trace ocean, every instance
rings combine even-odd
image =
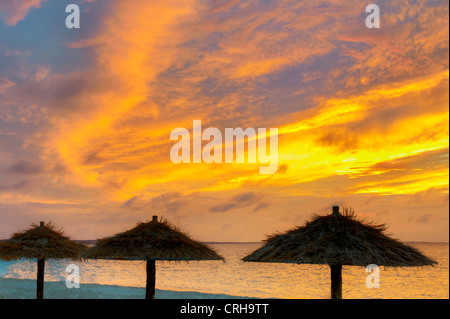
[[[225,244],[216,243],[211,245],[225,258],[225,262],[219,261],[177,262],[157,261],[156,289],[180,291],[192,291],[216,294],[223,294],[246,297],[302,299],[328,299],[330,294],[330,270],[328,265],[300,265],[269,263],[249,263],[240,261],[242,257],[260,247],[260,244],[251,243]],[[435,267],[409,268],[379,268],[379,288],[367,288],[366,280],[369,274],[364,267],[344,266],[342,271],[343,289],[343,298],[348,299],[449,299],[449,243],[409,243],[439,263]],[[45,281],[64,281],[68,275],[65,268],[70,264],[78,265],[80,272],[80,284],[100,284],[127,287],[144,287],[146,282],[145,261],[88,260],[83,262],[74,262],[70,260],[47,260],[45,272]],[[0,261],[0,278],[35,279],[37,268],[36,261],[20,260],[10,262]]]

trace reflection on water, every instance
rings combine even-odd
[[[239,259],[261,246],[257,244],[213,244],[219,253],[226,258],[226,262],[216,261],[186,262],[157,262],[156,289],[187,291],[196,291],[210,293],[222,293],[232,295],[268,298],[329,298],[330,282],[330,271],[327,265],[300,265],[269,263],[244,263]],[[393,269],[380,267],[380,289],[368,289],[365,284],[368,274],[363,267],[343,266],[343,298],[449,298],[449,244],[416,243],[411,244],[428,256],[436,260],[439,264],[433,267]],[[45,281],[63,281],[66,277],[65,267],[71,263],[79,264],[81,276],[80,281],[85,284],[92,283],[124,286],[145,287],[145,261],[125,261],[91,260],[83,262],[73,262],[69,260],[50,260],[46,262]],[[10,278],[35,279],[37,267],[35,261],[22,260],[15,262],[0,262],[0,276]]]

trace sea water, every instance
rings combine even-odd
[[[242,262],[241,258],[259,248],[260,244],[249,243],[241,244],[211,244],[225,258],[226,262],[218,261],[169,262],[157,261],[156,289],[183,291],[191,291],[249,297],[272,298],[324,299],[330,297],[330,268],[326,265],[296,265],[290,264]],[[344,266],[342,272],[343,298],[380,298],[393,299],[422,298],[449,298],[449,243],[410,243],[427,256],[437,261],[438,265],[431,267],[379,268],[379,288],[368,288],[365,281],[369,275],[364,267]],[[144,287],[146,282],[145,261],[88,260],[83,262],[76,262],[65,260],[47,260],[45,271],[45,281],[64,281],[68,275],[65,268],[71,263],[79,266],[81,284],[103,284],[128,287]],[[20,260],[11,262],[0,261],[0,277],[22,279],[36,279],[36,261]]]

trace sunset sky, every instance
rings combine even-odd
[[[448,241],[449,237],[449,4],[448,0],[349,1],[343,0],[176,0],[1,0],[0,5],[0,238],[6,238],[33,222],[52,221],[74,239],[96,239],[131,228],[139,221],[150,220],[152,215],[163,216],[186,231],[195,239],[207,241],[260,241],[267,235],[301,225],[315,213],[330,213],[332,205],[351,206],[359,217],[388,225],[388,234],[405,241]],[[202,120],[202,128],[278,128],[279,166],[275,175],[259,174],[260,164],[186,164],[174,164],[170,159],[171,131],[180,126],[192,131],[193,120]],[[71,3],[79,4],[81,11],[81,29],[67,29],[65,7]],[[365,6],[371,3],[379,4],[381,15],[381,29],[367,29]]]

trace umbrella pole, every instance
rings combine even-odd
[[[37,299],[43,299],[44,283],[44,277],[45,259],[43,258],[38,258],[37,271]]]
[[[342,299],[342,265],[340,264],[332,264],[331,266],[330,264],[331,272],[331,299]]]
[[[146,292],[146,299],[155,299],[155,283],[156,271],[155,260],[147,260],[147,264],[146,271],[147,275]]]

